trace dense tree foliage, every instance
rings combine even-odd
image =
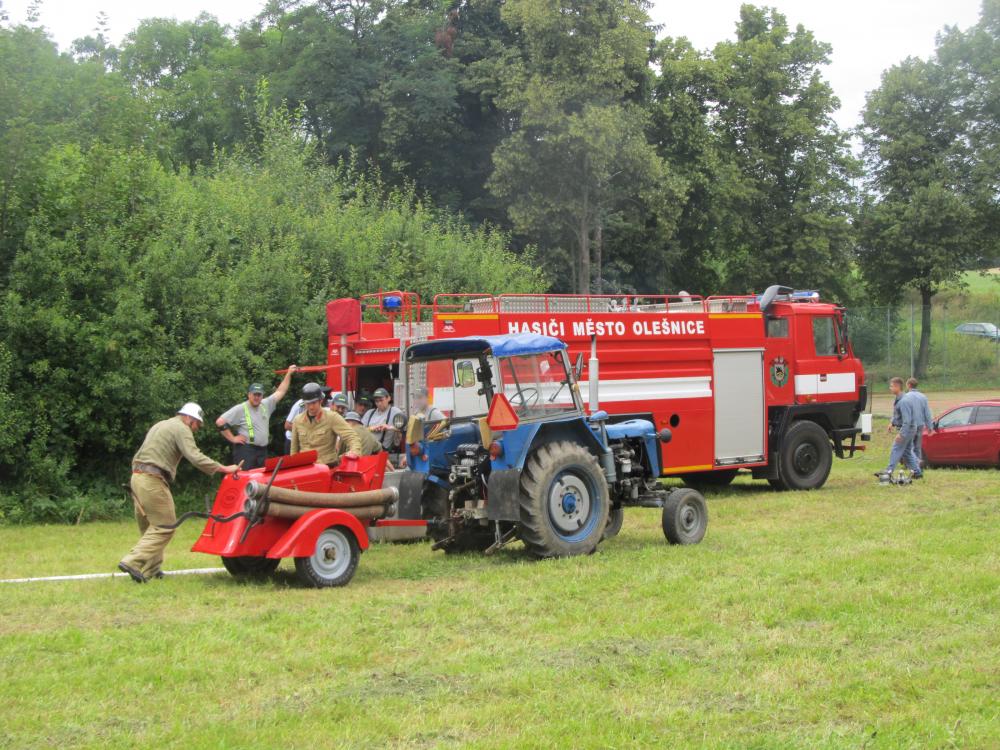
[[[111,477],[152,419],[194,395],[212,411],[230,403],[248,380],[290,360],[313,361],[323,358],[322,303],[328,298],[401,285],[427,295],[442,291],[748,292],[778,282],[814,288],[849,302],[859,270],[872,293],[891,303],[907,288],[929,298],[967,268],[997,255],[1000,140],[998,134],[1000,0],[986,0],[981,22],[971,30],[946,29],[933,60],[907,60],[889,71],[864,112],[864,162],[853,159],[848,137],[831,119],[838,103],[823,74],[831,48],[772,9],[743,5],[732,38],[704,51],[650,25],[647,0],[271,0],[256,18],[230,29],[206,13],[191,21],[145,19],[117,46],[108,38],[106,22],[61,53],[34,20],[14,26],[0,13],[0,460],[3,486],[29,487],[36,502],[66,494],[70,475],[78,482]]]
[[[908,290],[918,291],[922,307],[921,337],[915,370],[918,378],[925,374],[929,357],[932,299],[943,286],[958,284],[963,272],[998,254],[998,216],[997,105],[995,94],[1000,83],[1000,35],[1000,3],[986,3],[982,22],[966,34],[952,28],[940,38],[938,54],[929,60],[910,58],[884,72],[880,87],[868,97],[862,128],[867,169],[867,188],[859,223],[859,262],[870,289],[883,301],[894,303]]]

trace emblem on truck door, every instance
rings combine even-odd
[[[779,388],[784,386],[788,381],[789,377],[787,363],[783,357],[778,357],[770,362],[770,378],[773,385]]]

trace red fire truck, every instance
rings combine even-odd
[[[781,489],[813,489],[825,484],[834,455],[850,457],[872,430],[863,367],[852,351],[843,307],[820,300],[818,294],[773,285],[760,296],[632,295],[478,294],[440,294],[428,305],[412,292],[390,291],[327,303],[329,338],[327,376],[330,385],[352,396],[386,386],[404,410],[410,410],[399,377],[400,352],[408,343],[433,338],[530,332],[557,337],[567,342],[585,401],[608,412],[613,421],[641,417],[672,430],[673,440],[661,457],[664,476],[678,476],[693,485],[725,485],[743,469]],[[451,405],[437,402],[431,392],[429,401],[447,416]],[[598,404],[588,391],[598,385]]]

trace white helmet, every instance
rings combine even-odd
[[[178,410],[177,414],[184,415],[197,419],[200,423],[204,423],[204,417],[202,408],[196,402],[187,402]]]

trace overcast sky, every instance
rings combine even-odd
[[[945,25],[972,26],[977,20],[981,0],[772,0],[755,4],[775,6],[786,15],[792,26],[800,23],[833,46],[832,61],[825,74],[843,105],[836,118],[842,127],[856,126],[866,92],[878,86],[882,70],[910,55],[926,57],[934,50],[935,36]],[[235,25],[251,17],[264,3],[248,0],[42,0],[41,20],[63,50],[76,38],[92,33],[100,10],[108,14],[112,39],[117,43],[144,17],[172,17],[186,21],[206,10],[224,23]],[[651,14],[664,35],[688,37],[697,48],[710,48],[717,42],[732,36],[742,0],[655,0]],[[30,0],[0,0],[14,22],[22,21]]]

